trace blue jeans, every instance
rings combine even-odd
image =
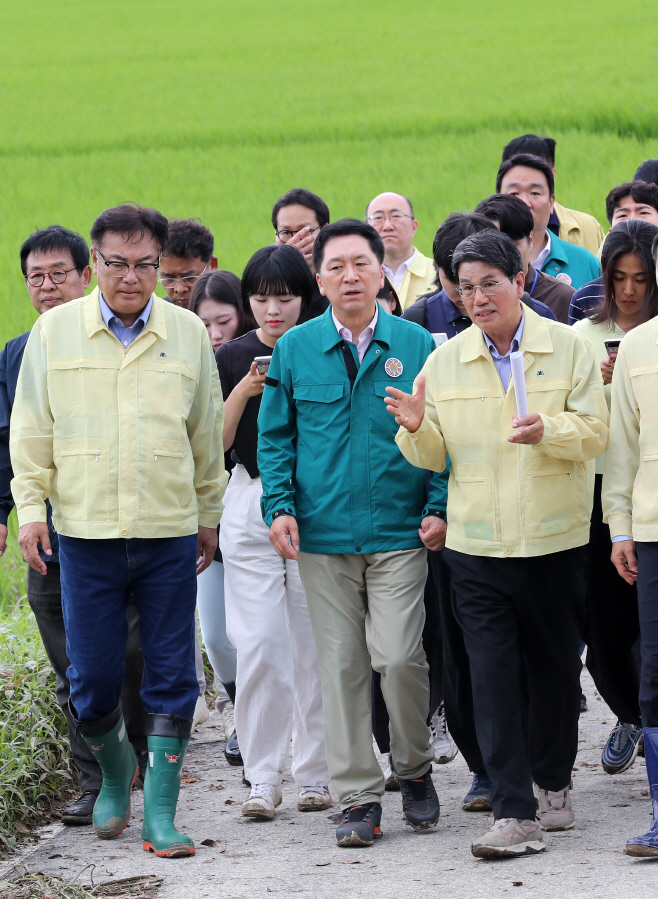
[[[144,666],[141,694],[147,712],[192,718],[199,690],[195,669],[194,646],[197,538],[196,534],[177,538],[92,540],[60,536],[60,555],[62,603],[66,631],[71,703],[77,720],[87,722],[99,720],[114,711],[119,704],[124,673],[124,656],[128,632],[126,605],[131,591],[138,611]]]

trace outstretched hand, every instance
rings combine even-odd
[[[418,430],[424,417],[426,396],[425,391],[426,380],[425,375],[421,374],[417,378],[416,390],[415,394],[408,394],[394,387],[385,388],[390,395],[384,399],[389,412],[394,415],[397,423],[405,427],[409,432],[413,433]]]

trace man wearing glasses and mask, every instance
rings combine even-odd
[[[437,273],[432,259],[424,256],[414,247],[413,242],[419,223],[414,218],[413,207],[409,199],[397,193],[387,192],[375,197],[366,207],[366,220],[379,234],[385,246],[384,272],[398,294],[403,311],[422,295],[435,288],[437,281]]]
[[[210,230],[200,222],[192,218],[170,220],[167,242],[162,252],[158,279],[171,303],[188,309],[192,292],[199,278],[204,273],[218,269],[218,260],[214,252],[214,239]]]
[[[126,603],[132,595],[139,613],[145,669],[141,695],[147,712],[148,762],[144,786],[143,848],[164,857],[194,855],[193,840],[175,831],[174,820],[182,767],[198,693],[194,661],[196,575],[209,565],[215,551],[225,483],[222,443],[223,406],[215,361],[205,327],[200,319],[155,296],[158,266],[168,232],[167,220],[157,211],[131,204],[104,210],[91,227],[92,257],[99,288],[40,319],[33,328],[24,353],[11,422],[12,489],[18,513],[20,547],[32,569],[43,574],[46,567],[37,550],[50,554],[45,501],[50,498],[59,544],[62,596],[69,660],[70,712],[103,772],[103,785],[94,809],[93,826],[101,839],[116,837],[130,819],[130,791],[138,766],[127,737],[120,699],[127,631]]]

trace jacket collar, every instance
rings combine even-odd
[[[524,306],[525,322],[521,343],[519,348],[521,352],[538,353],[553,352],[553,345],[548,326],[545,319],[534,312],[530,306]],[[465,336],[460,358],[460,362],[470,362],[482,357],[486,358],[490,355],[484,335],[481,329],[474,325],[464,332]]]
[[[566,242],[562,240],[553,233],[551,236],[551,248],[542,268],[544,270],[551,259],[564,264],[568,263],[569,259],[566,249]]]
[[[412,263],[407,270],[416,276],[424,277],[427,269],[427,265],[430,260],[422,254],[414,246],[415,254]]]
[[[574,211],[555,202],[554,207],[554,213],[558,221],[560,228],[564,228],[569,232],[576,230],[580,231],[580,224],[577,218],[574,214]]]
[[[332,308],[331,304],[321,317],[321,339],[323,352],[328,352],[334,347],[340,344],[343,339],[338,333],[332,317]],[[389,315],[379,303],[379,312],[374,334],[372,340],[389,347],[391,338],[391,328],[389,319]]]
[[[101,330],[107,330],[100,308],[99,289],[97,285],[92,292],[85,298],[84,313],[85,326],[88,337],[92,337]],[[147,323],[137,339],[151,331],[161,338],[166,340],[167,334],[165,315],[165,301],[154,294],[152,310]]]

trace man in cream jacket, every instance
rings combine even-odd
[[[130,789],[138,767],[127,737],[120,701],[127,633],[126,602],[132,594],[138,610],[145,668],[141,694],[146,709],[149,759],[144,786],[143,847],[166,857],[194,855],[193,840],[176,832],[174,821],[181,771],[198,693],[194,656],[196,574],[209,565],[215,550],[225,482],[222,442],[223,407],[216,366],[206,330],[198,317],[154,295],[160,255],[167,238],[168,221],[157,211],[128,204],[102,212],[92,227],[92,256],[99,289],[50,312],[36,322],[25,348],[11,420],[10,445],[14,477],[11,485],[19,520],[19,542],[26,561],[38,572],[46,569],[37,549],[50,553],[45,502],[49,497],[59,542],[63,611],[67,636],[71,715],[103,771],[103,785],[93,811],[93,825],[100,838],[116,837],[130,819]]]
[[[621,577],[630,585],[637,580],[641,651],[640,705],[644,735],[646,766],[653,808],[653,822],[648,832],[628,841],[625,850],[627,855],[645,857],[658,856],[658,513],[658,324],[657,317],[627,333],[620,344],[611,387],[610,439],[605,463],[602,487],[603,520],[608,523],[613,544],[611,559]]]
[[[464,240],[452,255],[460,293],[474,325],[432,353],[419,376],[412,396],[391,388],[387,404],[401,426],[396,439],[405,457],[416,466],[441,472],[448,453],[452,462],[448,493],[445,559],[452,571],[456,616],[462,628],[471,666],[477,735],[489,778],[493,784],[494,827],[470,847],[477,857],[530,854],[544,849],[542,830],[570,829],[574,822],[569,793],[572,767],[577,752],[580,694],[578,649],[584,622],[584,546],[588,540],[592,493],[586,463],[606,449],[608,416],[598,362],[590,341],[565,325],[542,318],[521,304],[524,281],[520,253],[509,237],[496,231],[485,231]],[[529,413],[519,420],[510,357],[516,350],[523,354]]]

